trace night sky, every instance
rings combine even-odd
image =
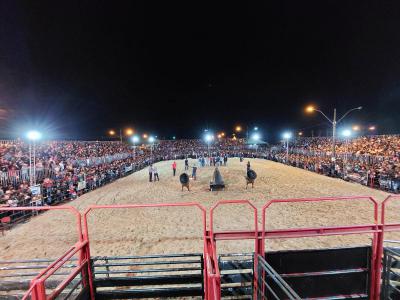
[[[238,123],[244,126],[259,126],[266,141],[272,141],[285,130],[304,130],[305,134],[326,134],[327,124],[321,115],[306,115],[302,112],[307,104],[313,103],[330,116],[335,106],[339,115],[352,107],[362,105],[364,109],[351,115],[344,124],[376,125],[379,133],[400,132],[398,113],[400,108],[400,1],[264,1],[263,5],[247,3],[190,1],[183,2],[121,1],[0,1],[0,132],[3,137],[15,137],[30,128],[38,128],[53,138],[99,139],[105,136],[108,129],[131,126],[141,132],[145,131],[163,137],[199,137],[203,129],[232,131],[233,126]]]

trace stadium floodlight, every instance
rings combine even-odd
[[[235,127],[235,131],[237,132],[241,132],[242,131],[242,127],[239,125]]]
[[[135,144],[139,142],[140,140],[139,136],[138,135],[134,135],[132,138],[132,142]]]
[[[283,138],[286,139],[286,163],[289,164],[289,139],[290,139],[292,135],[291,132],[287,132],[283,133]]]
[[[369,131],[373,131],[377,128],[375,126],[371,126],[368,128]]]
[[[35,130],[32,130],[27,132],[27,138],[32,141],[35,141],[40,139],[42,135],[41,134],[40,132]]]
[[[351,128],[355,131],[359,131],[360,130],[360,126],[359,125],[355,125]]]
[[[130,128],[127,128],[126,131],[126,135],[131,136],[134,132],[134,130]]]
[[[207,134],[205,135],[205,139],[207,142],[211,142],[214,138],[215,137],[211,134]]]
[[[148,139],[148,140],[150,143],[154,143],[155,139],[153,136],[150,136]]]
[[[27,135],[26,135],[30,142],[29,145],[29,169],[30,185],[36,185],[36,141],[40,139],[42,135],[39,131],[33,130],[27,132]],[[33,143],[33,156],[32,153],[32,141]]]
[[[342,131],[342,135],[347,138],[351,136],[352,132],[350,131],[352,130],[346,129]]]
[[[260,134],[256,133],[255,132],[252,136],[252,140],[257,141],[259,141],[261,137],[260,138]]]
[[[172,139],[175,140],[176,140],[176,136],[173,136]]]
[[[286,139],[286,140],[291,138],[292,134],[290,132],[287,132],[283,133],[283,138]]]
[[[256,125],[254,128],[254,131],[258,131],[258,127]]]
[[[145,139],[149,138],[147,137],[149,136],[145,133],[141,136]]]

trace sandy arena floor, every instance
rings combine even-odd
[[[227,185],[226,191],[214,192],[207,191],[214,167],[199,168],[197,181],[191,181],[191,191],[181,191],[178,175],[183,171],[183,161],[178,161],[178,170],[176,178],[172,176],[171,161],[157,163],[161,182],[149,183],[146,169],[82,196],[69,204],[81,211],[93,204],[118,204],[184,202],[198,202],[208,209],[221,199],[248,199],[259,209],[270,199],[279,198],[366,195],[375,197],[380,202],[389,194],[362,186],[323,176],[303,170],[264,160],[251,159],[251,165],[258,175],[254,189],[245,190],[245,180],[246,160],[241,164],[238,159],[230,159],[227,167],[219,168]],[[147,209],[117,209],[92,211],[89,222],[92,255],[140,255],[144,254],[202,252],[201,220],[199,211],[193,208],[163,208]],[[0,237],[0,260],[52,257],[58,257],[77,240],[74,219],[64,213],[51,211],[18,226]],[[363,224],[372,222],[372,205],[364,201],[354,201],[345,203],[341,201],[333,203],[310,203],[296,204],[292,203],[275,205],[268,211],[267,228],[287,228],[313,226]],[[370,243],[370,235],[339,237],[275,240],[267,242],[267,249],[287,249],[343,246]],[[253,225],[252,210],[241,205],[220,206],[215,212],[215,228],[220,229],[251,229]],[[218,252],[237,252],[252,251],[253,242],[249,241],[234,241],[232,242],[218,242]],[[400,206],[395,203],[389,213],[392,218]]]

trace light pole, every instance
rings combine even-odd
[[[30,163],[29,172],[30,181],[30,185],[36,185],[36,141],[40,139],[41,137],[41,133],[37,131],[33,130],[27,133],[27,137],[30,141],[29,146],[30,160],[29,158]],[[33,145],[33,160],[32,157],[32,143]],[[33,162],[33,169],[32,166],[32,160]]]
[[[344,178],[346,174],[347,176],[347,171],[348,153],[348,149],[349,139],[352,133],[351,130],[347,129],[346,129],[344,130],[343,130],[342,134],[346,139],[345,159],[344,161],[343,168],[343,176]]]
[[[252,136],[252,140],[255,142],[256,148],[256,155],[258,152],[258,143],[260,139],[260,134],[256,133],[255,132]]]
[[[322,111],[317,109],[312,106],[306,107],[306,111],[310,113],[314,111],[318,112],[324,116],[332,125],[332,161],[334,161],[336,157],[335,142],[336,144],[336,128],[337,124],[343,120],[350,112],[357,110],[361,110],[362,106],[357,107],[349,110],[341,117],[337,120],[336,112],[336,108],[334,108],[333,118],[332,120],[328,117]]]
[[[205,136],[205,139],[207,143],[208,151],[208,156],[210,159],[210,143],[214,138],[215,137],[211,134],[207,133]]]
[[[149,143],[151,143],[151,163],[153,163],[153,147],[155,139],[153,136],[150,136],[148,139]]]
[[[283,137],[286,141],[286,163],[289,164],[289,140],[291,137],[291,133],[289,132],[285,132],[283,135]]]
[[[139,141],[139,136],[136,135],[132,137],[132,141],[134,146],[134,159],[136,159],[136,145]]]

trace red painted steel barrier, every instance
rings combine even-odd
[[[83,238],[81,222],[81,215],[77,209],[73,207],[69,206],[48,206],[38,207],[34,207],[0,207],[0,212],[5,211],[44,211],[55,210],[68,212],[75,216],[76,220],[77,239],[77,244],[83,244]],[[40,280],[50,269],[55,268],[60,259],[62,259],[66,255],[65,253],[62,257],[51,264],[45,269],[40,272],[31,282],[30,289],[26,293],[22,299],[28,299],[29,297],[34,300],[42,300],[46,299],[46,291],[44,285],[44,280],[42,283]],[[79,256],[79,261],[78,265],[81,265],[85,259],[83,251],[80,251]]]
[[[204,207],[194,201],[189,203],[173,203],[151,204],[137,204],[115,205],[93,205],[88,207],[83,214],[84,232],[84,240],[88,242],[87,249],[87,257],[90,258],[89,233],[87,218],[90,212],[94,210],[103,209],[121,209],[123,208],[128,209],[149,208],[172,207],[197,207],[201,212],[203,227],[203,235],[204,249],[203,247],[204,254],[208,254],[208,250],[205,242],[206,238],[206,211]],[[89,282],[92,300],[94,300],[94,289],[92,279]],[[92,270],[89,263],[87,269],[89,276],[89,278],[93,278]],[[204,293],[206,293],[206,282],[208,282],[209,278],[204,278],[204,284],[205,288]],[[204,255],[204,268],[206,268],[206,260]]]
[[[198,203],[184,203],[113,205],[90,206],[83,214],[84,229],[81,226],[81,216],[76,209],[68,206],[52,207],[0,208],[0,211],[25,210],[69,210],[77,217],[78,242],[61,257],[40,273],[32,281],[32,285],[23,299],[31,298],[35,300],[55,299],[78,274],[82,274],[82,278],[89,278],[88,282],[91,300],[95,298],[90,265],[89,230],[87,220],[90,211],[100,209],[178,207],[196,207],[201,211],[204,243],[204,294],[206,300],[219,300],[221,296],[221,279],[216,248],[216,241],[223,240],[255,239],[254,249],[256,253],[264,256],[265,248],[265,241],[269,239],[310,237],[339,235],[362,234],[372,234],[371,277],[370,299],[378,300],[380,293],[380,276],[382,264],[381,259],[383,251],[383,242],[384,232],[395,231],[400,231],[400,223],[394,223],[386,224],[385,217],[386,206],[391,201],[400,199],[400,196],[389,196],[382,204],[380,220],[378,220],[378,203],[372,197],[356,196],[352,197],[344,197],[277,199],[268,201],[262,208],[262,227],[259,231],[258,220],[258,210],[249,200],[227,200],[217,202],[209,211],[209,231],[207,231],[206,216],[206,209]],[[267,211],[270,206],[279,203],[295,203],[337,201],[354,201],[357,200],[371,202],[373,209],[372,216],[374,221],[370,224],[305,228],[291,228],[270,230],[266,229]],[[244,204],[253,209],[254,229],[245,231],[236,230],[219,232],[214,230],[214,211],[221,205],[236,205]],[[47,296],[44,287],[45,281],[53,274],[69,259],[75,254],[79,254],[79,263],[71,272],[69,276],[62,282],[57,287],[51,294]]]
[[[364,234],[368,233],[373,235],[372,242],[371,269],[370,290],[370,295],[371,299],[378,299],[377,295],[380,291],[376,291],[377,285],[377,276],[378,272],[377,267],[381,262],[378,249],[381,229],[378,223],[378,202],[371,197],[365,196],[352,196],[350,197],[337,197],[313,198],[274,199],[269,201],[262,207],[262,229],[261,231],[262,253],[265,253],[265,239],[278,238],[295,238],[317,236],[345,235],[354,234]],[[296,203],[315,202],[338,201],[353,201],[358,200],[371,202],[373,206],[373,217],[374,223],[372,224],[330,227],[305,228],[289,229],[284,229],[266,230],[266,210],[272,205],[278,203]]]
[[[383,250],[384,236],[385,232],[389,232],[400,231],[400,221],[392,223],[386,223],[386,214],[387,206],[390,202],[395,201],[400,201],[400,195],[390,195],[382,202],[381,211],[381,217],[382,231],[378,238],[377,253],[377,257],[380,258],[380,261],[377,261],[375,268],[377,273],[376,276],[376,285],[377,297],[380,297],[381,274],[382,268],[382,264],[381,260],[383,254]]]
[[[210,224],[210,238],[214,243],[214,248],[215,246],[214,252],[215,258],[217,261],[216,246],[215,242],[217,239],[218,233],[214,233],[214,212],[220,205],[244,204],[250,207],[253,211],[254,224],[253,237],[255,242],[254,247],[254,252],[258,254],[260,253],[258,238],[258,212],[256,207],[248,200],[221,200],[216,203],[210,210],[210,216],[209,220]],[[237,231],[226,231],[222,233],[228,237],[225,239],[236,239],[230,233],[241,233]],[[254,281],[254,291],[257,291],[258,278],[257,274],[254,274],[253,283]],[[257,270],[257,266],[258,260],[254,259],[254,270]],[[219,287],[220,285],[220,274],[219,276]],[[215,298],[220,300],[220,295],[219,298]]]

